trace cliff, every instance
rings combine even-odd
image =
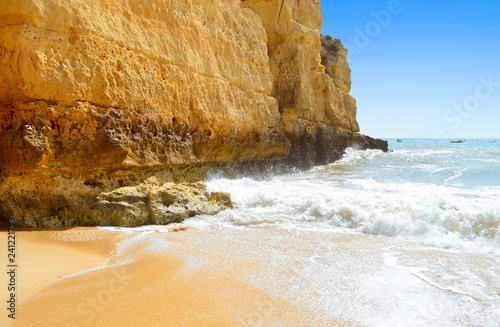
[[[323,164],[335,161],[341,157],[346,147],[356,144],[361,148],[378,148],[387,150],[387,143],[358,134],[359,128],[356,118],[356,101],[349,95],[350,87],[350,70],[346,61],[347,52],[343,47],[335,49],[328,46],[329,40],[322,38],[319,31],[321,27],[323,18],[319,1],[312,0],[304,1],[287,1],[245,0],[244,3],[258,14],[268,35],[268,48],[271,70],[273,74],[273,88],[272,95],[278,100],[281,117],[280,128],[293,145],[286,161],[301,168],[309,168],[316,164]],[[324,56],[335,52],[322,64],[321,52]],[[325,71],[325,64],[329,68],[328,75]],[[336,62],[333,57],[340,58]]]
[[[319,33],[322,17],[319,1],[197,0],[146,1],[140,0],[5,0],[0,6],[0,218],[16,217],[20,225],[34,227],[105,224],[126,226],[177,221],[195,214],[216,212],[229,204],[226,195],[210,197],[197,182],[203,178],[206,170],[227,163],[278,160],[303,168],[337,159],[346,147],[355,144],[365,147],[387,148],[386,144],[358,134],[355,100],[348,94],[345,52],[340,54],[341,61],[328,66],[329,76],[321,62],[321,38]],[[173,181],[187,183],[172,186]]]

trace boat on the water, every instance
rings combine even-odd
[[[402,142],[402,139],[397,139],[397,142]]]
[[[467,141],[463,140],[458,140],[454,141],[449,141],[452,143],[464,143]]]

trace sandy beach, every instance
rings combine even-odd
[[[331,231],[283,230],[272,228],[235,228],[219,227],[206,229],[195,224],[187,229],[169,226],[149,226],[131,229],[107,228],[76,228],[53,231],[17,231],[17,305],[15,322],[3,311],[1,326],[358,326],[387,324],[418,325],[442,316],[449,321],[461,322],[474,320],[475,314],[490,320],[495,315],[496,304],[467,296],[468,289],[464,281],[471,272],[483,279],[484,294],[497,293],[498,262],[486,256],[437,249],[397,238],[357,234],[344,230]],[[7,244],[6,232],[1,232],[0,242]],[[1,281],[5,286],[9,282],[4,274]],[[4,290],[2,296],[4,304],[8,296]],[[7,262],[5,254],[0,260]]]
[[[63,278],[83,271],[101,266],[113,248],[113,242],[118,241],[110,232],[105,238],[89,238],[89,228],[77,228],[55,231],[16,231],[16,258],[17,262],[16,291],[16,298],[18,305],[37,295],[41,291],[55,285]],[[15,322],[20,326],[29,322],[32,316],[28,314],[31,310],[23,310],[18,307]],[[3,229],[0,233],[0,243],[7,245],[7,232]],[[14,325],[12,319],[7,319],[6,315],[2,315],[1,319],[8,325]],[[69,237],[59,238],[59,235],[66,235],[72,233],[82,236],[73,238]],[[7,285],[9,276],[2,274],[2,284]],[[7,264],[7,253],[2,253],[1,258],[2,263]],[[7,298],[7,292],[2,292],[2,298]],[[24,314],[19,314],[21,309]]]
[[[2,314],[2,326],[251,326],[272,325],[279,326],[286,322],[300,323],[306,315],[290,303],[277,301],[261,290],[243,280],[238,267],[234,267],[232,275],[211,266],[174,255],[185,246],[183,236],[193,232],[165,233],[157,237],[152,234],[132,234],[102,230],[95,228],[74,228],[55,231],[20,231],[16,232],[17,242],[18,277],[17,309],[15,322]],[[7,244],[6,232],[1,232],[0,242]],[[8,282],[4,275],[1,283]],[[155,241],[151,242],[151,236],[156,237]],[[7,294],[3,292],[1,297],[5,298]],[[2,256],[2,262],[6,262],[6,258]]]
[[[214,0],[208,1],[82,0],[0,0],[0,303],[0,326],[124,327],[163,326],[212,327],[331,327],[500,326],[500,82],[499,1],[432,2],[428,1]]]

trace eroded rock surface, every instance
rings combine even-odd
[[[107,225],[128,227],[153,224],[162,225],[183,220],[201,214],[215,214],[227,208],[232,208],[231,196],[227,193],[221,192],[209,194],[203,182],[183,183],[168,182],[161,185],[154,177],[138,185],[115,188],[111,191],[104,191],[99,193],[98,189],[104,189],[80,182],[74,177],[68,178],[57,176],[38,176],[37,180],[25,184],[26,176],[10,177],[3,185],[16,191],[2,193],[2,202],[0,206],[0,214],[23,218],[16,221],[19,227],[42,228],[51,228],[65,226],[84,226]]]
[[[319,1],[314,0],[296,1],[287,1],[247,0],[243,2],[260,16],[268,36],[268,47],[271,70],[274,77],[272,95],[278,100],[281,117],[280,127],[292,144],[292,148],[286,162],[302,168],[309,168],[316,164],[322,164],[338,160],[346,148],[357,143],[362,148],[378,148],[387,150],[387,143],[358,134],[359,128],[356,118],[357,107],[355,99],[349,95],[350,87],[350,70],[346,60],[347,52],[340,43],[338,49],[324,50],[331,48],[330,43],[323,40],[319,32],[323,18]],[[326,72],[321,57],[322,48],[324,54],[330,57],[324,63],[328,63]]]
[[[322,21],[320,2],[316,0],[290,1],[240,0],[152,0],[8,0],[0,2],[0,219],[15,216],[21,226],[52,227],[78,225],[109,225],[132,226],[151,223],[160,224],[181,220],[198,213],[213,213],[231,204],[226,195],[207,195],[197,186],[171,183],[193,183],[205,179],[206,170],[240,163],[277,161],[296,167],[306,168],[338,159],[347,146],[357,144],[363,148],[388,148],[386,143],[358,134],[355,100],[349,95],[350,75],[345,49],[332,53],[322,65],[322,41],[319,31]],[[330,46],[323,42],[323,51]]]

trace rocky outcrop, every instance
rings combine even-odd
[[[68,1],[60,0],[6,0],[0,4],[0,212],[2,218],[13,215],[27,226],[52,226],[74,224],[124,224],[117,219],[118,212],[141,212],[137,215],[126,214],[129,225],[152,221],[157,223],[168,222],[170,218],[152,218],[134,202],[129,204],[136,209],[121,209],[103,195],[125,186],[134,187],[153,175],[161,175],[161,183],[173,180],[196,180],[202,178],[204,169],[196,165],[263,159],[285,158],[289,150],[289,142],[279,129],[278,101],[272,97],[272,78],[268,62],[266,33],[258,17],[250,10],[241,8],[239,1],[191,1],[93,0]],[[108,206],[110,210],[93,210],[94,203]]]
[[[322,36],[321,37],[321,64],[325,67],[325,71],[333,80],[335,86],[345,92],[349,93],[351,89],[351,70],[347,61],[347,51],[339,39],[334,39],[329,35]]]
[[[2,192],[2,201],[0,205],[0,214],[17,217],[17,222],[20,227],[41,228],[51,228],[65,226],[87,226],[91,225],[134,226],[153,224],[161,225],[174,222],[179,222],[190,217],[201,214],[215,214],[227,208],[232,208],[231,198],[228,193],[207,193],[204,182],[186,183],[159,183],[157,179],[153,177],[138,185],[115,188],[111,191],[98,193],[97,189],[107,189],[92,184],[90,180],[85,183],[81,182],[73,175],[61,176],[61,174],[53,174],[48,176],[41,174],[33,174],[28,177],[22,176],[10,177],[1,185],[11,192]],[[28,178],[37,178],[32,181]],[[100,183],[96,178],[95,183]]]
[[[195,182],[203,179],[206,171],[227,164],[283,160],[287,164],[303,168],[337,159],[348,145],[384,148],[384,144],[358,134],[355,100],[349,95],[350,74],[343,50],[327,66],[327,75],[321,61],[321,38],[319,33],[322,17],[319,1],[199,0],[146,1],[140,0],[5,0],[0,5],[0,218],[15,216],[21,225],[36,227],[107,224],[117,225],[160,224],[181,220],[195,213],[215,213],[222,205],[231,206],[226,196],[205,194],[188,203],[182,201],[164,202],[166,189],[172,189],[171,182]]]
[[[327,58],[327,74],[320,54],[325,48],[330,49],[330,43],[323,41],[319,32],[323,19],[319,1],[312,0],[300,1],[287,1],[247,0],[243,2],[260,16],[268,36],[268,47],[271,69],[274,78],[272,95],[278,100],[281,117],[280,127],[292,144],[290,154],[285,161],[301,168],[309,168],[316,164],[322,164],[337,160],[348,146],[358,144],[363,148],[373,147],[387,150],[387,143],[358,134],[359,128],[356,118],[356,102],[348,93],[350,89],[350,71],[346,59],[347,53],[343,46],[323,52],[324,56],[336,52],[331,58]]]
[[[143,183],[137,186],[119,188],[110,192],[100,194],[97,198],[97,202],[93,208],[96,212],[97,222],[101,224],[120,226],[134,226],[150,224],[162,225],[174,222],[179,222],[196,215],[205,214],[215,214],[226,208],[233,208],[229,193],[213,193],[209,196],[203,183],[166,183],[162,185]],[[103,221],[101,217],[106,217],[107,221]]]

